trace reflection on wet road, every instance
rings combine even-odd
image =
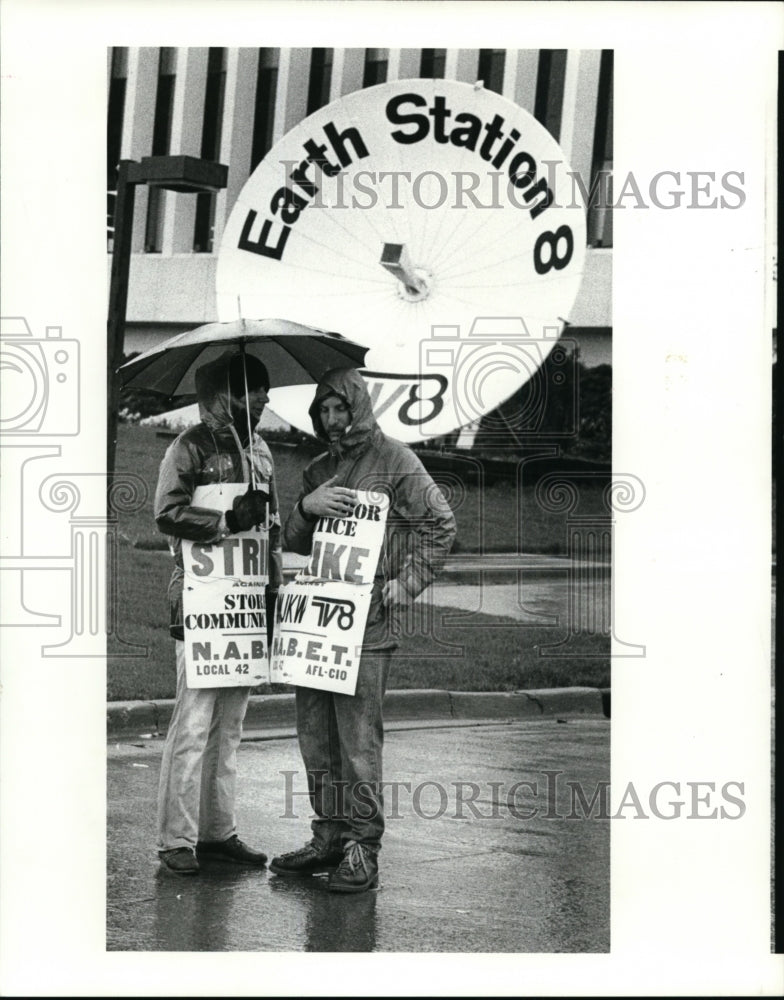
[[[325,876],[289,878],[213,860],[195,877],[176,876],[159,866],[154,846],[154,808],[161,742],[112,744],[109,748],[109,809],[107,948],[120,951],[485,952],[609,951],[609,819],[575,815],[573,783],[577,782],[589,800],[600,783],[609,781],[609,722],[574,718],[564,724],[550,721],[402,731],[388,734],[385,765],[387,830],[380,859],[380,889],[352,897],[327,893]],[[271,854],[299,847],[309,836],[309,807],[296,742],[289,739],[242,744],[239,757],[239,834],[251,844]],[[294,799],[287,803],[285,771],[293,772]]]

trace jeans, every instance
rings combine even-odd
[[[177,688],[174,710],[169,726],[161,766],[158,799],[158,834],[160,851],[182,847],[195,847],[197,841],[223,841],[236,832],[235,806],[236,790],[236,755],[250,692],[248,687],[190,689],[186,686],[184,642],[176,641]]]
[[[311,825],[315,845],[322,851],[341,849],[348,840],[355,840],[377,851],[384,831],[383,796],[381,791],[383,735],[382,704],[389,672],[392,650],[374,653],[366,652],[361,656],[356,691],[353,696],[301,687],[296,687],[296,711],[299,746],[307,774],[310,802],[316,816]]]

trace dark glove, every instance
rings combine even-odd
[[[231,533],[249,530],[254,525],[258,525],[266,522],[267,516],[268,496],[266,492],[249,489],[246,493],[236,497],[233,502],[231,510],[226,511],[225,518],[227,527]]]

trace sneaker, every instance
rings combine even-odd
[[[274,858],[270,864],[270,871],[280,875],[308,875],[335,867],[342,861],[343,855],[341,849],[336,849],[324,851],[317,848],[312,840],[303,847],[297,850],[283,854]]]
[[[260,851],[256,851],[245,844],[235,834],[223,841],[207,842],[199,842],[196,849],[198,854],[204,857],[220,859],[240,864],[263,866],[267,863],[267,855]]]
[[[159,857],[162,863],[170,870],[178,874],[187,875],[195,875],[200,871],[200,867],[193,849],[188,847],[182,847],[169,850],[159,851]]]
[[[328,889],[335,892],[356,893],[367,891],[377,885],[378,879],[378,865],[376,852],[359,842],[349,841],[346,845],[344,857],[336,871],[331,875],[328,881]]]

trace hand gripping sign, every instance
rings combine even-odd
[[[383,545],[389,501],[385,494],[358,490],[355,506],[349,518],[323,517],[315,525],[309,562],[293,582],[281,588],[277,604],[271,671],[272,681],[354,695],[364,634],[376,569]]]
[[[265,590],[268,579],[269,529],[265,524],[227,537],[219,543],[208,544],[183,541],[184,589],[183,598],[186,681],[189,688],[253,686],[269,681],[269,660],[267,656]],[[227,484],[200,485],[194,492],[193,505],[224,511],[230,508],[234,499],[248,489],[245,483]],[[267,490],[263,483],[256,488]]]
[[[406,443],[444,434],[482,417],[531,379],[555,344],[576,299],[586,260],[586,223],[582,190],[555,139],[529,112],[489,89],[449,80],[398,80],[353,92],[318,110],[283,136],[258,165],[238,197],[223,235],[216,276],[217,309],[222,320],[255,315],[276,316],[342,334],[369,348],[364,375],[382,431]],[[271,391],[270,407],[287,421],[309,432],[312,386],[304,385]]]

